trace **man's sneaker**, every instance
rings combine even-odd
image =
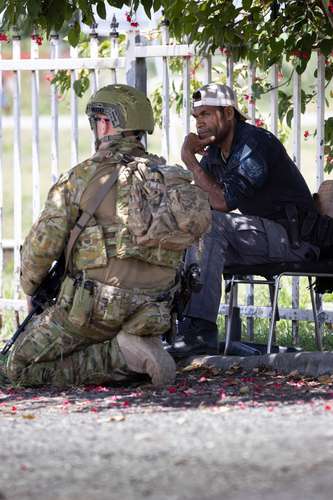
[[[195,355],[201,355],[205,354],[214,355],[219,354],[218,331],[216,324],[206,320],[198,318],[192,318],[188,317],[178,324],[178,332],[177,341],[175,346],[167,349],[170,354],[176,359],[178,359]]]
[[[198,341],[196,344],[188,345],[183,342],[178,342],[173,346],[169,346],[165,348],[171,356],[176,360],[180,360],[181,359],[186,358],[197,355],[216,355],[220,353],[217,347],[213,347],[209,346],[206,342]]]
[[[179,332],[183,337],[185,344],[190,345],[194,345],[200,342],[205,343],[212,348],[217,348],[218,344],[218,331],[216,323],[204,319],[198,318],[186,317],[183,321],[179,323]]]

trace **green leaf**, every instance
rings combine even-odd
[[[106,8],[104,2],[100,1],[97,4],[97,12],[98,16],[102,19],[106,19]]]
[[[298,74],[302,74],[305,70],[307,66],[308,60],[301,59],[303,60],[298,60],[296,65],[295,68],[295,69]]]
[[[146,14],[148,18],[151,18],[151,12],[153,5],[153,0],[141,0],[141,4],[144,8]]]
[[[333,38],[329,39],[325,39],[320,42],[319,45],[320,50],[325,56],[329,56],[333,49]]]
[[[242,6],[244,10],[249,11],[252,5],[252,0],[243,0],[242,2]]]
[[[68,40],[71,46],[76,47],[79,41],[80,35],[80,26],[78,23],[74,23],[76,24],[72,27],[70,29],[68,33]]]
[[[324,133],[325,139],[325,143],[332,143],[333,145],[333,117],[329,117],[325,122]]]
[[[291,128],[292,121],[293,117],[293,109],[290,109],[287,113],[286,118],[286,122],[289,128]]]
[[[41,12],[41,2],[38,0],[29,0],[31,1],[27,2],[27,7],[28,15],[33,19],[35,19]]]

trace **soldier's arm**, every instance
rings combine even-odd
[[[24,291],[28,295],[32,295],[43,279],[54,260],[58,259],[65,247],[70,229],[71,213],[73,209],[70,205],[70,198],[68,186],[68,179],[61,178],[50,190],[43,210],[38,219],[33,225],[23,244],[21,252],[21,285]]]
[[[213,209],[223,212],[230,212],[224,196],[224,192],[221,186],[210,176],[202,169],[195,155],[196,153],[201,154],[204,152],[204,148],[214,140],[214,136],[204,140],[200,140],[198,136],[192,133],[190,133],[185,139],[182,148],[181,155],[182,159],[186,166],[193,174],[195,182],[203,191],[207,192],[210,204]]]

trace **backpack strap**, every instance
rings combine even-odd
[[[68,243],[66,247],[65,254],[65,266],[64,275],[69,267],[71,254],[75,244],[78,238],[87,225],[90,220],[105,197],[112,187],[117,181],[119,172],[117,168],[110,176],[109,178],[103,185],[99,190],[96,195],[88,204],[87,208],[82,213],[76,222],[74,226],[70,232]]]

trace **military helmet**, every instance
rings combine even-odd
[[[144,93],[131,86],[120,84],[112,84],[102,88],[92,95],[87,105],[86,110],[92,129],[96,131],[96,114],[103,114],[107,116],[113,126],[121,132],[130,131],[145,131],[151,134],[154,128],[154,122],[153,111],[149,100]]]

